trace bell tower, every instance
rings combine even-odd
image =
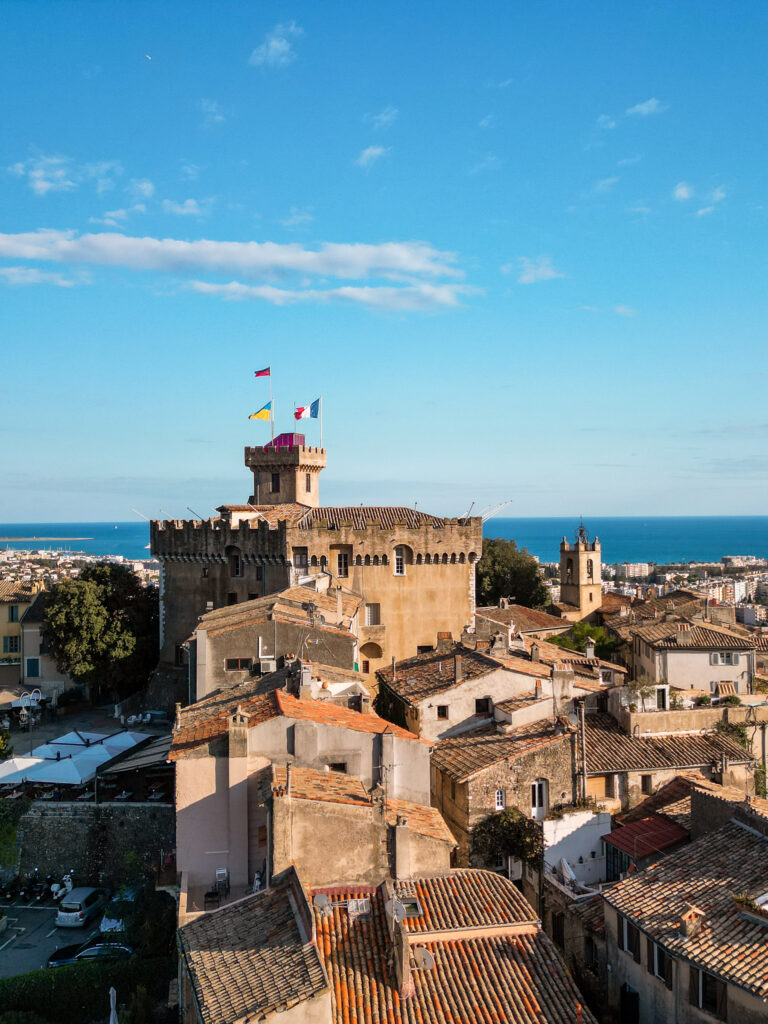
[[[560,545],[560,567],[561,601],[578,609],[580,619],[585,618],[600,607],[602,600],[601,571],[601,546],[597,536],[591,542],[582,521],[576,534],[575,542],[571,545],[564,536]]]
[[[304,434],[282,433],[263,446],[245,448],[245,465],[252,470],[254,478],[254,491],[249,500],[252,505],[274,505],[290,503],[297,503],[312,507],[319,507],[319,473],[326,465],[326,452],[325,448],[306,446]]]

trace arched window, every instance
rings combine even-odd
[[[364,565],[366,566],[370,566],[371,564],[371,556],[367,553],[364,558]]]
[[[424,560],[425,564],[431,564],[432,559],[430,554],[428,553],[427,553]]]
[[[456,564],[457,558],[455,553],[452,553],[450,557],[450,564]]]
[[[374,554],[373,559],[373,565],[378,567],[379,563],[379,556]]]
[[[459,564],[465,564],[466,560],[466,556],[462,551],[459,555]]]
[[[449,554],[445,553],[442,556],[442,564],[448,564],[448,555]]]
[[[419,552],[416,557],[416,564],[421,566],[422,562],[422,556]]]
[[[594,574],[594,568],[592,559],[587,559],[587,577],[593,580]]]
[[[355,563],[354,561],[355,566],[361,566],[362,564],[362,556],[358,554],[355,558]]]
[[[566,583],[571,583],[573,578],[573,562],[572,558],[568,558],[566,562]]]
[[[243,559],[239,548],[234,546],[227,546],[225,553],[229,564],[230,576],[234,578],[239,578],[243,576]]]
[[[316,555],[312,555],[310,560],[310,564],[313,568],[318,566],[318,559]]]

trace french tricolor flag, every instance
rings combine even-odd
[[[296,420],[319,417],[320,400],[319,398],[306,407],[296,407],[294,414]]]

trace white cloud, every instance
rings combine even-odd
[[[597,127],[602,130],[611,130],[615,128],[617,123],[614,117],[603,114],[597,118]]]
[[[639,201],[634,203],[629,207],[629,212],[640,215],[647,215],[653,212],[652,208],[642,202]]]
[[[200,109],[203,116],[202,124],[206,129],[215,126],[213,125],[224,123],[228,118],[224,110],[216,100],[208,99],[202,99],[200,102]]]
[[[620,179],[615,176],[613,177],[609,177],[596,181],[593,187],[593,192],[596,194],[603,194],[612,189],[615,184],[617,184]]]
[[[639,116],[644,117],[661,113],[667,109],[667,105],[655,98],[651,98],[646,101],[639,103],[632,107],[626,110],[626,114],[630,116]]]
[[[720,186],[713,189],[713,190],[710,196],[710,201],[715,204],[720,202],[725,199],[727,194],[725,188]]]
[[[623,305],[616,305],[614,308],[616,313],[621,316],[631,318],[637,316],[638,311],[629,306]]]
[[[165,199],[162,203],[163,211],[170,214],[181,216],[195,216],[199,217],[204,216],[208,213],[212,200],[206,200],[200,201],[190,198],[180,202]]]
[[[288,216],[280,222],[286,228],[292,229],[304,226],[314,221],[314,215],[308,210],[303,210],[297,206],[292,206]]]
[[[67,277],[61,274],[44,271],[34,267],[12,266],[0,268],[0,281],[9,286],[25,286],[37,284],[52,284],[58,287],[73,287],[79,284],[90,283],[87,274],[81,272],[74,277]]]
[[[183,179],[190,181],[196,180],[199,176],[200,168],[199,166],[187,161],[182,161],[180,167],[180,172]]]
[[[285,66],[293,61],[296,56],[290,37],[297,37],[303,34],[303,29],[293,21],[288,23],[276,25],[273,30],[266,35],[264,41],[252,51],[248,62],[253,66],[274,67]]]
[[[199,293],[218,296],[230,301],[239,301],[248,299],[267,301],[279,306],[291,305],[298,303],[325,303],[340,301],[383,311],[413,311],[455,307],[460,304],[460,296],[476,293],[476,289],[456,284],[434,284],[420,282],[399,287],[383,286],[346,286],[328,289],[283,289],[268,285],[251,286],[235,281],[224,284],[216,284],[200,281],[192,281],[186,287]]]
[[[632,157],[623,158],[617,161],[617,166],[621,167],[630,166],[636,164],[642,160],[642,155],[636,155]]]
[[[154,195],[155,187],[153,183],[147,179],[134,179],[130,180],[125,191],[138,199],[145,199],[150,198]]]
[[[494,121],[495,115],[494,114],[487,114],[478,122],[478,126],[483,129],[489,128]]]
[[[455,266],[456,254],[437,250],[423,242],[388,242],[374,245],[359,243],[325,243],[313,250],[297,244],[219,241],[204,239],[192,241],[168,238],[135,237],[115,232],[107,232],[79,235],[73,231],[43,229],[33,232],[0,235],[0,258],[120,267],[137,270],[153,270],[177,273],[194,272],[239,273],[253,278],[277,279],[289,274],[350,279],[381,277],[397,280],[432,279],[443,277],[461,278],[464,274]]]
[[[119,161],[114,160],[93,162],[77,165],[70,157],[41,155],[12,165],[9,169],[15,175],[26,178],[28,185],[37,196],[44,196],[53,191],[66,191],[74,189],[84,182],[95,182],[97,193],[102,194],[115,186],[114,178],[122,173],[122,167]]]
[[[709,215],[713,213],[715,208],[713,204],[705,207],[701,208],[696,211],[696,216],[699,217]]]
[[[687,183],[681,180],[675,187],[673,191],[673,196],[676,201],[688,201],[693,195],[693,188]]]
[[[146,213],[146,206],[142,203],[137,203],[130,207],[112,210],[105,212],[102,218],[90,217],[88,222],[95,223],[100,223],[109,226],[121,226],[131,213]]]
[[[500,165],[500,161],[494,154],[487,154],[484,158],[469,169],[469,173],[473,175],[494,169]]]
[[[397,119],[399,115],[398,109],[392,105],[387,105],[384,109],[377,113],[370,113],[366,114],[363,120],[368,123],[371,123],[375,129],[379,130],[389,128]]]
[[[359,166],[366,168],[371,166],[384,155],[389,152],[390,147],[374,146],[369,146],[360,153],[355,162]]]
[[[520,257],[516,264],[506,264],[501,269],[503,273],[511,273],[519,269],[518,283],[523,284],[537,283],[543,281],[563,278],[565,275],[556,269],[549,256],[540,256],[536,258]]]

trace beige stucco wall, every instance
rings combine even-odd
[[[177,869],[188,872],[189,887],[210,886],[214,880],[216,869],[229,866],[229,779],[227,759],[208,756],[207,751],[204,755],[184,757],[176,761],[177,857]]]
[[[698,689],[714,691],[717,682],[726,681],[735,682],[737,692],[744,694],[749,692],[754,669],[754,654],[749,651],[727,651],[740,656],[738,665],[711,664],[710,651],[668,649],[656,650],[642,640],[633,644],[633,662],[635,679],[645,674],[655,681],[666,679],[669,684],[681,689]]]

